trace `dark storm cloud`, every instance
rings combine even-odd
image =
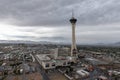
[[[120,35],[120,8],[120,1],[118,0],[0,0],[0,39],[4,39],[25,40],[32,40],[39,41],[43,40],[48,41],[58,41],[71,42],[71,26],[69,20],[71,17],[72,9],[74,9],[75,18],[77,18],[76,35],[76,42],[79,43],[88,43],[107,42],[105,43],[116,41],[120,41],[119,35]]]
[[[60,26],[68,25],[68,21],[71,16],[71,12],[73,8],[78,20],[78,26],[79,24],[84,25],[90,25],[103,24],[107,24],[116,22],[120,22],[120,1],[118,0],[74,0],[76,1],[72,0],[28,0],[0,0],[0,20],[4,20],[12,24],[20,26],[56,26]]]

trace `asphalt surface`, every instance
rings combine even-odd
[[[50,80],[50,79],[47,75],[43,68],[42,67],[39,63],[37,59],[34,57],[36,62],[37,62],[38,66],[37,64],[37,70],[40,74],[41,73],[43,80]]]

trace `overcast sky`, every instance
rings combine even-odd
[[[69,21],[71,17],[72,9],[74,10],[75,18],[77,18],[76,29],[76,33],[77,43],[84,44],[104,43],[108,43],[119,42],[120,40],[120,0],[0,0],[0,40],[22,40],[41,41],[61,42],[66,42],[70,43],[71,41],[71,25]]]

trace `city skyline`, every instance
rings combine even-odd
[[[74,9],[75,15],[75,16],[78,20],[76,30],[76,37],[77,43],[81,43],[83,44],[90,43],[88,44],[101,43],[108,43],[119,42],[120,40],[119,36],[120,32],[120,16],[119,12],[120,8],[120,1],[116,0],[107,0],[109,1],[101,0],[96,0],[98,1],[92,0],[75,0],[77,1],[69,0],[70,1],[66,0],[67,1],[61,0],[52,0],[54,1],[48,0],[44,0],[46,1],[40,0],[30,0],[29,2],[26,0],[19,0],[21,1],[11,0],[13,1],[5,0],[6,1],[1,0],[0,7],[0,34],[0,40],[24,40],[41,41],[60,42],[71,42],[71,23],[70,25],[69,20],[71,17],[72,9]]]

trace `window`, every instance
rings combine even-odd
[[[66,64],[70,65],[72,63],[69,62]]]
[[[55,63],[52,63],[52,66],[55,66]]]
[[[46,67],[49,67],[49,63],[48,64],[47,62]]]
[[[66,62],[64,62],[63,65],[66,65]]]

